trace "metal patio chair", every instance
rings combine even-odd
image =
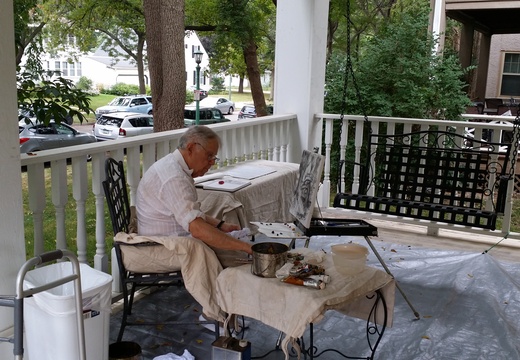
[[[214,324],[216,337],[218,340],[219,334],[219,325],[217,321],[199,321],[199,319],[192,321],[171,321],[165,322],[141,321],[132,321],[128,318],[132,315],[132,309],[136,290],[140,288],[151,287],[183,286],[181,270],[163,273],[140,273],[128,270],[125,266],[123,259],[124,247],[131,246],[163,246],[157,243],[131,244],[127,244],[114,241],[114,247],[118,265],[123,293],[123,298],[124,304],[120,330],[117,338],[117,342],[121,342],[126,326],[132,326],[143,325],[147,326],[163,324],[164,325],[184,325],[207,324]],[[124,232],[128,233],[131,219],[130,205],[127,190],[123,162],[115,160],[111,158],[106,158],[105,167],[106,180],[102,182],[105,193],[113,229],[114,235],[120,232]]]

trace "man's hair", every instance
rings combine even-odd
[[[188,129],[181,137],[179,143],[179,149],[185,149],[189,143],[199,143],[204,146],[207,142],[211,140],[216,139],[220,147],[221,142],[220,137],[212,130],[209,127],[201,125],[196,125],[188,128]]]

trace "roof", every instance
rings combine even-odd
[[[511,34],[520,33],[520,21],[517,20],[520,18],[520,1],[500,0],[491,1],[451,0],[446,0],[445,10],[447,16],[462,23],[473,25],[477,31],[488,35],[497,34]]]

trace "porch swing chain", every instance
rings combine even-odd
[[[344,79],[341,110],[340,115],[340,124],[338,138],[341,142],[343,123],[346,107],[348,81],[349,73],[352,77],[352,81],[358,102],[358,106],[361,108],[364,118],[365,124],[369,124],[368,117],[354,73],[351,55],[351,15],[350,0],[347,0],[346,8],[347,22],[347,56],[344,75]],[[341,170],[338,173],[338,192],[341,192]],[[340,160],[338,168],[342,170],[345,160]],[[372,131],[370,126],[368,126],[368,131],[370,135]]]
[[[509,171],[509,176],[507,180],[509,180],[513,179],[515,172],[515,170],[520,142],[520,108],[517,112],[517,115],[513,123],[513,137],[512,141],[514,142],[513,151],[511,154],[512,155],[510,161],[511,161],[511,165]]]
[[[514,178],[517,159],[520,142],[520,108],[517,112],[516,118],[513,123],[513,137],[511,141],[515,142],[514,143],[513,150],[511,153],[510,165],[509,174],[499,177],[504,180],[504,182],[500,181],[500,186],[507,186],[508,182]],[[482,251],[482,255],[487,253],[509,237],[509,230],[506,235],[501,239],[486,250]],[[506,198],[507,192],[504,191],[504,199],[502,199],[502,203],[506,201],[505,196]],[[499,199],[497,203],[501,200]]]

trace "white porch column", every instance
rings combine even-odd
[[[429,31],[439,38],[439,42],[435,45],[434,49],[434,53],[439,53],[443,51],[444,47],[445,37],[446,19],[445,4],[445,0],[430,0],[430,6],[432,10],[430,14],[430,18]]]
[[[315,125],[314,114],[323,111],[324,97],[327,27],[329,2],[325,0],[278,0],[277,5],[274,95],[275,114],[296,113],[298,118],[299,128],[299,133],[290,135],[288,161],[293,162],[300,162],[302,149],[312,150],[313,146],[320,146],[321,139],[316,142],[315,138],[321,134],[321,122]]]
[[[0,125],[3,130],[0,134],[0,164],[2,168],[0,175],[0,227],[1,231],[0,240],[0,271],[2,275],[0,279],[0,294],[14,294],[17,272],[25,260],[25,251],[23,221],[22,194],[20,172],[21,165],[20,161],[17,125],[17,101],[15,71],[13,1],[0,1],[0,71],[2,75],[2,86],[0,86]],[[0,307],[0,336],[8,336],[13,323],[14,313],[12,308]],[[0,359],[11,359],[13,355],[13,344],[1,342],[0,347]]]

